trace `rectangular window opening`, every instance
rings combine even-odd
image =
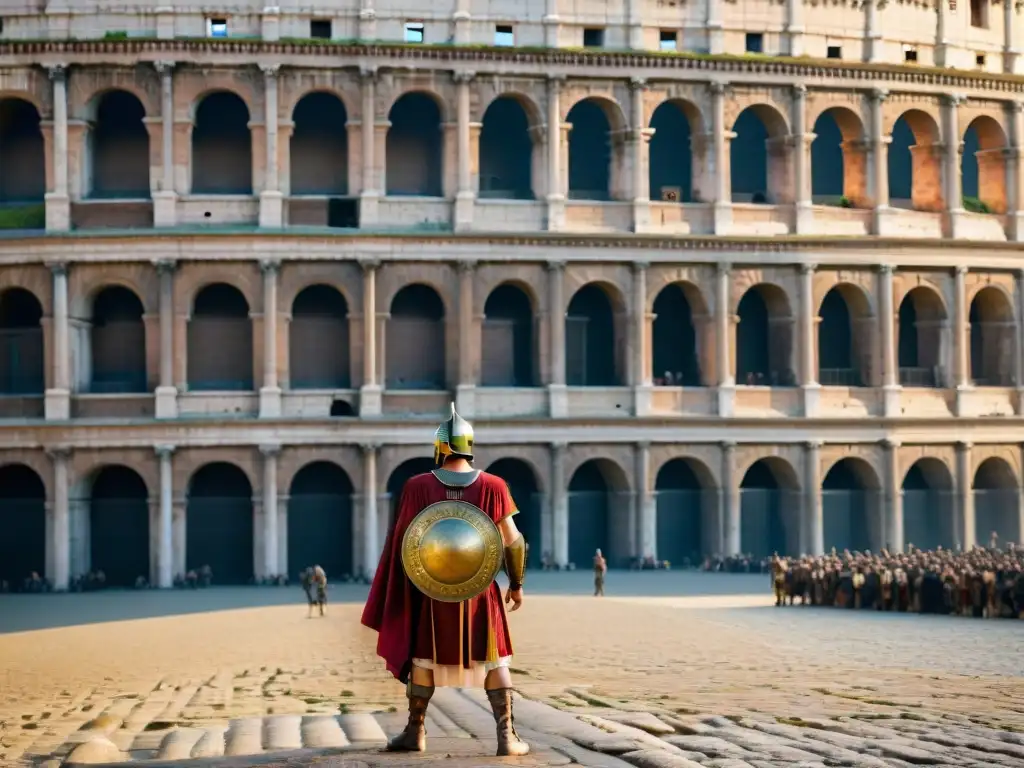
[[[971,0],[970,5],[970,23],[972,27],[979,28],[987,28],[987,0]]]
[[[332,38],[332,21],[328,19],[314,20],[310,21],[310,37],[313,39],[326,39],[328,40]]]
[[[404,28],[404,39],[406,43],[411,43],[416,44],[423,43],[425,38],[424,31],[424,24],[421,22],[406,22]]]
[[[217,38],[224,38],[228,37],[228,19],[221,17],[212,17],[207,20],[207,29],[208,37]]]
[[[903,48],[905,62],[910,63],[916,63],[918,60],[918,53],[915,47],[908,45],[904,45]]]
[[[583,46],[589,48],[601,48],[604,44],[604,28],[585,28],[583,32]]]
[[[4,19],[0,17],[0,34],[3,34],[4,30]]]
[[[745,49],[747,53],[763,53],[763,33],[747,33],[746,38]]]
[[[986,64],[986,55],[983,53],[977,53],[975,59],[976,66],[984,68]]]
[[[675,30],[660,30],[660,36],[659,47],[661,51],[676,51],[678,47],[678,36]]]
[[[831,45],[827,47],[827,59],[842,59],[842,51],[841,46],[835,46]]]
[[[514,46],[514,30],[512,25],[499,24],[495,26],[495,46],[508,47]]]

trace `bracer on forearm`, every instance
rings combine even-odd
[[[522,588],[525,576],[526,558],[526,551],[525,540],[521,532],[516,540],[504,548],[505,566],[512,590],[518,590]]]

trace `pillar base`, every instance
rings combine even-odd
[[[547,204],[547,231],[562,231],[565,227],[565,197],[561,195],[549,195],[546,200]]]
[[[1021,51],[1016,48],[1004,48],[1003,53],[1003,72],[1009,74],[1018,74],[1018,67],[1020,60]]]
[[[732,228],[732,207],[731,203],[713,203],[713,234],[718,235],[722,235],[729,234]]]
[[[802,386],[803,402],[803,412],[805,418],[812,418],[817,416],[819,408],[821,393],[821,385],[817,383],[807,384]]]
[[[653,387],[650,383],[634,386],[634,414],[637,416],[646,416],[651,414],[653,406]]]
[[[887,418],[895,418],[901,416],[901,395],[902,387],[898,385],[885,385],[883,388],[883,415]]]
[[[953,239],[963,238],[968,236],[965,230],[965,212],[962,208],[946,211],[945,216],[945,226],[946,236]]]
[[[282,390],[278,387],[262,387],[259,393],[259,418],[279,418],[282,414]]]
[[[717,389],[718,409],[718,415],[722,418],[729,418],[733,417],[735,410],[735,404],[736,388],[733,383],[719,385]]]
[[[476,387],[472,384],[459,384],[456,389],[456,404],[458,412],[465,417],[470,418],[475,415],[475,393]]]
[[[552,418],[566,418],[568,415],[568,406],[567,387],[563,384],[548,384],[549,406],[549,416]]]
[[[880,236],[890,234],[888,223],[893,216],[894,210],[887,205],[875,207],[872,211],[872,233]]]
[[[157,419],[174,419],[178,417],[177,391],[176,387],[170,386],[158,386],[155,391],[155,415]]]
[[[966,385],[958,385],[955,390],[955,414],[958,416],[966,416],[970,415],[970,402],[973,391],[973,387]]]
[[[359,222],[360,228],[374,227],[379,224],[379,204],[380,196],[378,192],[374,191],[365,191],[360,195],[359,212]]]
[[[788,55],[791,57],[799,57],[804,55],[804,28],[803,26],[789,28],[786,33],[788,40]]]
[[[1024,387],[1018,387],[1016,391],[1017,401],[1016,405],[1017,407],[1016,411],[1017,415],[1024,415]],[[1021,528],[1021,534],[1024,538],[1024,528]],[[1024,513],[1024,506],[1022,506],[1022,513]]]
[[[633,203],[633,231],[636,233],[647,233],[651,231],[651,211],[650,200],[645,199],[643,200],[635,200]]]
[[[811,202],[806,201],[795,204],[794,209],[794,230],[795,234],[802,235],[811,234],[814,226],[814,214]]]
[[[284,227],[284,218],[283,203],[284,197],[282,193],[278,191],[265,191],[260,194],[259,205],[259,228],[280,229]]]
[[[719,55],[724,53],[724,33],[722,23],[716,20],[714,21],[709,20],[706,25],[708,40],[708,53],[715,55]]]
[[[468,231],[472,229],[473,223],[476,197],[472,191],[464,191],[457,194],[454,205],[454,218],[453,227],[456,232]]]
[[[377,385],[364,385],[360,390],[359,413],[360,417],[375,417],[382,415],[382,397],[383,389]]]
[[[60,195],[53,193],[47,193],[44,197],[46,232],[65,232],[71,230],[70,198],[66,195]]]
[[[1008,239],[1014,242],[1024,242],[1024,211],[1016,211],[1007,214],[1007,235]]]
[[[44,412],[46,420],[64,421],[71,419],[70,406],[70,391],[66,389],[46,389],[44,399]]]
[[[177,224],[177,209],[178,197],[176,193],[172,191],[157,191],[152,193],[153,207],[153,214],[154,228],[174,228]]]
[[[880,33],[875,31],[870,31],[864,39],[865,51],[865,61],[868,63],[877,63],[880,59],[881,53],[882,37]]]

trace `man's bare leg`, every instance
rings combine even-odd
[[[510,670],[506,667],[499,667],[488,672],[484,685],[495,718],[497,729],[497,756],[526,756],[530,750],[529,745],[520,739],[514,727],[513,706],[513,693]]]
[[[407,689],[407,695],[409,702],[409,718],[405,729],[389,741],[387,747],[387,751],[426,751],[425,716],[430,699],[434,691],[434,682],[433,671],[413,665]]]

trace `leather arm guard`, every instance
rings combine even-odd
[[[515,591],[522,588],[525,576],[526,558],[526,548],[524,536],[520,533],[514,542],[504,548],[505,569],[510,581],[510,588]]]

